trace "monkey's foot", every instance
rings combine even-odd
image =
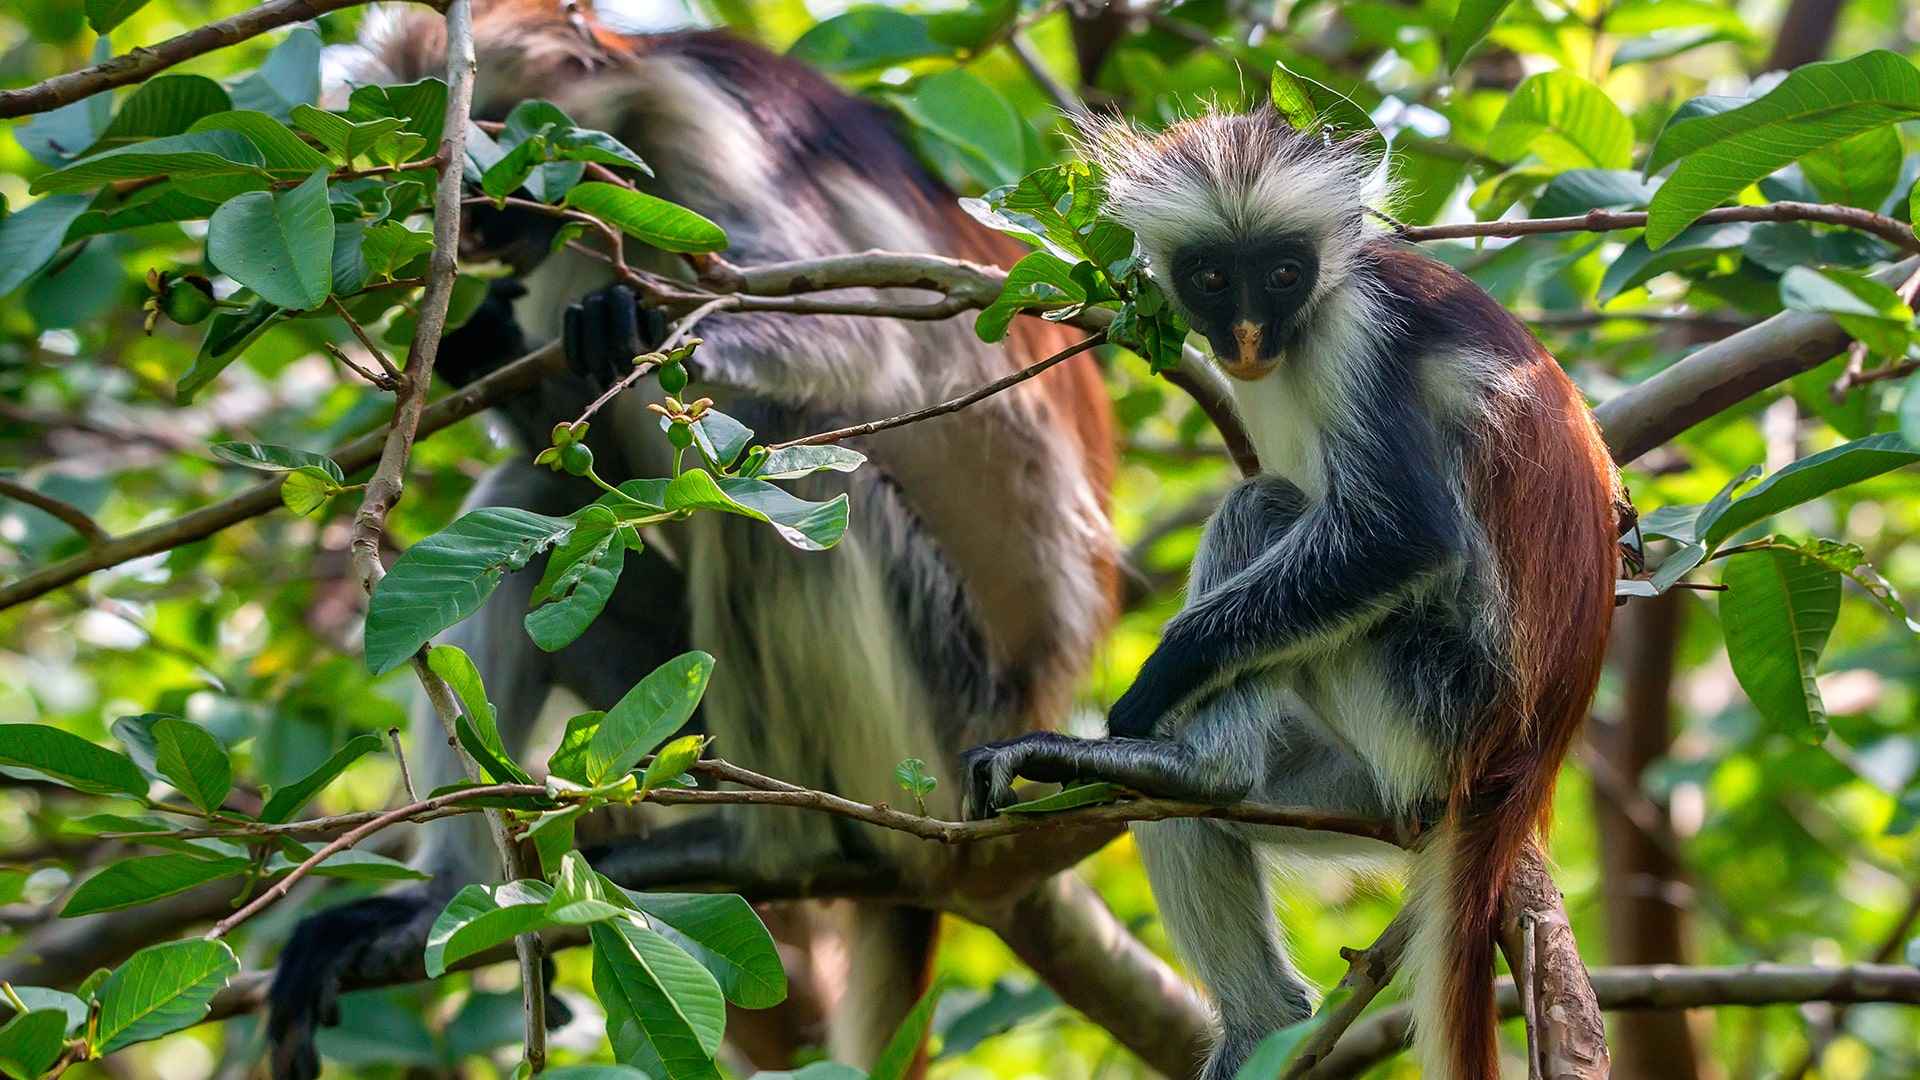
[[[632,372],[634,358],[665,338],[667,331],[666,319],[658,309],[641,306],[635,293],[626,284],[614,284],[586,296],[565,309],[562,342],[569,368],[604,390]]]

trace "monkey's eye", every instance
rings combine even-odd
[[[1228,287],[1228,278],[1225,272],[1217,268],[1208,268],[1196,272],[1192,278],[1194,284],[1202,293],[1212,294],[1219,293]]]
[[[1297,262],[1287,261],[1279,264],[1268,274],[1266,284],[1268,289],[1278,292],[1290,290],[1299,285],[1302,279],[1301,267]]]

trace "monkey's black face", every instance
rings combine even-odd
[[[1302,328],[1300,317],[1316,281],[1319,263],[1313,244],[1303,239],[1284,237],[1193,245],[1174,252],[1170,274],[1179,302],[1191,318],[1195,329],[1206,336],[1225,372],[1242,380],[1259,379],[1274,370],[1281,352],[1297,338]]]

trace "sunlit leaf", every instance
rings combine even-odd
[[[99,1053],[108,1054],[133,1043],[149,1040],[196,1023],[206,1014],[211,999],[240,967],[238,961],[224,942],[192,939],[144,947],[113,971],[95,995],[100,1007],[94,1044]]]

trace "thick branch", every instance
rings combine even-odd
[[[1883,1002],[1920,1005],[1920,969],[1905,965],[1860,964],[1835,967],[1768,964],[1729,967],[1633,966],[1594,969],[1589,973],[1597,1001],[1604,1010],[1673,1009],[1725,1006],[1764,1006],[1819,1001],[1846,1003]],[[1382,1012],[1355,1027],[1312,1076],[1318,1080],[1357,1076],[1403,1049],[1411,1032],[1411,1010],[1404,1004]],[[1504,1018],[1519,1017],[1519,1000],[1511,979],[1500,980],[1497,1003]]]
[[[166,68],[292,23],[311,20],[329,12],[366,3],[371,0],[269,0],[229,18],[204,25],[150,47],[139,47],[96,65],[54,77],[25,88],[0,91],[0,119],[18,117],[47,111],[113,88],[141,82]]]

